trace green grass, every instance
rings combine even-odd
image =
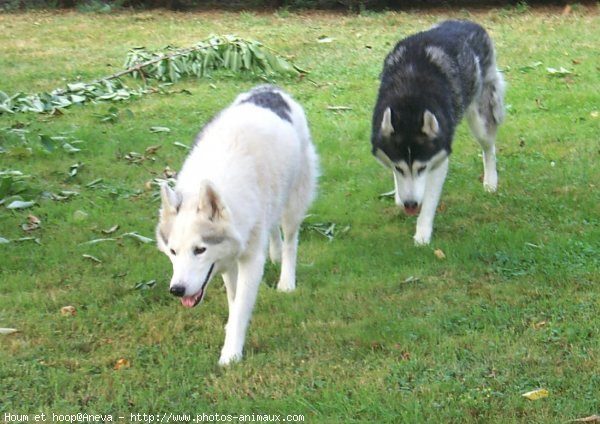
[[[188,311],[167,293],[171,264],[153,245],[118,236],[131,231],[152,238],[157,216],[156,188],[145,186],[166,168],[179,169],[186,152],[174,142],[189,144],[204,122],[241,92],[261,81],[219,73],[211,80],[183,81],[170,88],[192,92],[151,95],[116,105],[120,112],[116,123],[100,122],[114,104],[100,103],[66,110],[60,117],[28,114],[0,115],[0,128],[24,127],[30,150],[23,149],[18,137],[0,130],[0,170],[13,169],[28,175],[22,197],[39,201],[32,209],[12,211],[0,206],[0,237],[11,240],[29,237],[40,239],[0,244],[0,327],[18,328],[17,334],[0,335],[0,422],[7,414],[73,414],[79,412],[119,415],[177,413],[302,414],[307,422],[430,422],[559,423],[600,413],[600,277],[599,63],[597,53],[598,8],[582,6],[566,17],[558,10],[493,9],[479,12],[393,13],[360,15],[224,13],[190,14],[147,12],[104,15],[65,13],[0,14],[0,90],[10,93],[48,91],[76,80],[88,81],[118,71],[130,47],[188,46],[212,33],[258,39],[310,71],[309,80],[274,79],[304,104],[321,160],[320,194],[306,223],[335,223],[339,231],[332,241],[307,228],[301,235],[297,292],[286,296],[273,290],[279,267],[268,264],[247,339],[243,362],[222,370],[217,365],[227,313],[226,297],[216,279],[201,307]],[[431,247],[416,248],[412,244],[415,222],[378,195],[392,188],[391,175],[370,156],[370,118],[383,57],[399,38],[447,17],[469,18],[482,22],[494,38],[507,84],[508,115],[498,140],[500,188],[496,195],[485,194],[479,179],[482,171],[478,147],[464,125],[459,128]],[[37,139],[40,134],[83,140],[80,153],[46,152]],[[153,145],[162,147],[143,163],[130,163],[125,156]],[[548,388],[550,397],[531,402],[520,395],[535,388]],[[43,191],[57,194],[65,189],[79,194],[63,201],[44,200]],[[21,227],[30,213],[41,219],[41,227],[27,234]],[[573,72],[565,77],[551,76],[545,68],[563,67]],[[88,245],[85,241],[112,236],[116,241]],[[157,283],[147,290],[135,290],[136,284],[153,280]],[[61,307],[73,304],[75,316],[62,316]],[[150,133],[151,126],[169,127],[170,133]],[[129,361],[129,367],[114,369],[120,358]],[[69,176],[70,166],[83,163],[75,176]],[[433,249],[442,249],[447,259],[437,260]],[[117,224],[120,229],[108,236],[101,232]],[[330,111],[327,106],[349,106],[351,110]],[[322,35],[333,38],[332,43],[317,43]],[[84,253],[99,258],[101,264],[83,257]]]

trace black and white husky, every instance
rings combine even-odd
[[[395,200],[410,216],[419,213],[414,240],[418,246],[430,243],[434,217],[448,169],[448,160],[455,130],[464,114],[483,151],[484,176],[483,184],[488,193],[497,190],[495,143],[497,129],[504,116],[504,82],[496,67],[495,51],[491,39],[481,26],[467,21],[446,21],[427,31],[418,33],[400,41],[385,59],[378,96],[372,119],[372,154],[383,164],[392,170],[395,183]]]

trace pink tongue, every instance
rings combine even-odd
[[[186,307],[191,308],[195,306],[198,301],[198,300],[202,295],[202,291],[201,291],[195,295],[191,296],[185,296],[181,298],[181,302],[184,307]]]

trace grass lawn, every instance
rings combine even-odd
[[[279,266],[268,264],[248,335],[243,362],[223,369],[217,366],[227,314],[226,296],[218,278],[212,283],[204,303],[191,311],[167,293],[172,265],[153,245],[127,233],[153,238],[159,204],[153,178],[163,177],[166,166],[177,171],[194,136],[208,118],[262,79],[219,72],[210,79],[181,81],[157,93],[119,103],[103,102],[65,109],[63,114],[0,113],[0,171],[20,171],[24,176],[1,176],[0,192],[0,300],[0,327],[18,329],[17,333],[0,335],[0,421],[22,422],[44,412],[48,421],[69,421],[71,413],[110,414],[113,421],[157,422],[165,414],[278,414],[286,421],[325,423],[562,423],[600,413],[600,62],[598,58],[599,7],[574,6],[567,15],[560,9],[531,10],[521,5],[517,8],[361,15],[273,13],[190,13],[144,12],[113,15],[39,12],[0,15],[0,90],[8,94],[49,91],[70,82],[87,81],[119,71],[130,47],[189,46],[213,33],[257,39],[311,72],[306,79],[279,77],[272,80],[294,95],[306,110],[322,167],[319,194],[301,235],[296,293],[284,294],[274,291]],[[370,120],[384,56],[400,38],[448,17],[473,19],[486,26],[496,43],[499,65],[507,82],[507,118],[498,135],[499,191],[494,196],[483,192],[480,151],[464,124],[459,127],[431,247],[413,247],[414,222],[380,194],[393,189],[392,176],[370,156]],[[37,203],[26,209],[7,209],[15,194]],[[531,401],[521,394],[545,388],[549,396]],[[332,241],[314,230],[336,224]],[[41,143],[54,136],[54,150]],[[170,132],[152,132],[150,127],[167,127]],[[437,259],[435,249],[443,250],[446,259]],[[64,142],[80,151],[65,151]]]

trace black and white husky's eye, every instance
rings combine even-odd
[[[196,256],[203,254],[206,250],[206,248],[204,247],[195,247],[193,251],[193,254]]]
[[[422,166],[417,169],[417,175],[420,175],[425,171],[426,167],[427,166]]]
[[[396,166],[395,169],[403,176],[405,176],[405,173],[403,169],[398,166]]]
[[[170,249],[170,251],[171,255],[176,256],[176,251],[174,249]]]

